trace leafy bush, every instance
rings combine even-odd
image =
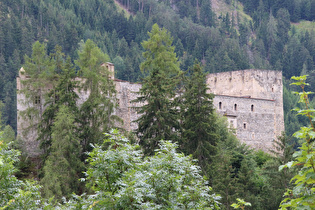
[[[301,129],[294,134],[295,137],[301,139],[301,147],[299,147],[299,150],[294,153],[295,160],[291,161],[284,165],[280,166],[280,170],[287,168],[296,168],[300,171],[292,178],[291,182],[294,182],[295,186],[291,189],[288,189],[285,194],[286,198],[282,202],[280,206],[282,210],[283,209],[291,208],[294,209],[315,209],[315,140],[315,132],[314,117],[315,110],[310,108],[309,104],[308,96],[312,92],[306,92],[304,88],[309,83],[306,83],[307,75],[298,77],[292,77],[292,79],[297,81],[291,84],[299,86],[302,88],[302,92],[298,92],[296,93],[300,98],[299,102],[305,104],[305,108],[303,109],[296,108],[295,111],[297,111],[299,115],[305,116],[309,119],[309,123],[310,123],[308,127],[301,127]]]
[[[131,145],[127,139],[119,135],[115,131],[108,140],[106,140],[102,146],[95,146],[90,155],[89,161],[90,167],[86,173],[88,184],[96,193],[84,199],[77,197],[67,203],[71,206],[79,205],[91,208],[97,208],[138,209],[150,208],[151,209],[217,209],[219,205],[218,201],[220,197],[211,193],[211,187],[207,186],[207,182],[200,174],[200,167],[195,164],[191,157],[176,152],[177,144],[167,141],[161,141],[157,150],[154,156],[143,158],[143,153],[137,145]],[[107,143],[111,143],[108,149],[104,149]]]
[[[16,169],[14,165],[18,160],[18,156],[21,155],[19,151],[13,149],[9,149],[7,144],[4,141],[2,136],[3,132],[0,132],[0,205],[0,209],[34,209],[38,208],[41,202],[41,197],[39,192],[40,186],[33,181],[28,181],[24,182],[17,179],[14,175]]]

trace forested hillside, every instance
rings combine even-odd
[[[171,31],[176,52],[181,62],[181,69],[185,70],[193,64],[194,59],[201,61],[207,72],[217,72],[253,68],[282,70],[284,75],[288,80],[292,75],[310,74],[312,81],[315,56],[315,40],[314,31],[298,30],[290,23],[304,20],[313,21],[315,2],[310,0],[300,1],[293,0],[287,1],[224,1],[228,5],[238,5],[243,3],[245,12],[250,15],[253,19],[239,18],[237,10],[230,13],[216,15],[212,10],[211,1],[131,1],[117,1],[130,12],[131,16],[127,16],[113,1],[90,0],[82,1],[77,0],[65,1],[34,0],[29,1],[1,1],[0,56],[1,73],[0,78],[0,98],[4,105],[3,110],[5,123],[16,129],[16,116],[15,79],[18,70],[24,62],[24,55],[30,55],[32,43],[37,40],[46,43],[48,52],[52,51],[56,44],[60,45],[65,53],[75,59],[77,55],[76,51],[79,47],[80,40],[93,39],[101,49],[109,55],[116,68],[117,78],[134,82],[139,80],[140,71],[139,66],[143,59],[141,41],[147,38],[147,34],[154,22]],[[291,124],[297,124],[296,120],[286,118],[287,127],[291,135]]]
[[[7,124],[16,132],[16,79],[19,69],[23,66],[36,77],[38,86],[46,79],[54,80],[55,89],[46,95],[54,99],[48,103],[49,108],[44,114],[39,128],[42,148],[45,152],[34,176],[43,185],[42,194],[47,199],[53,196],[58,203],[63,196],[70,200],[67,204],[93,206],[102,198],[105,205],[138,205],[136,198],[128,197],[128,190],[139,189],[145,196],[146,188],[142,186],[127,186],[128,180],[135,183],[141,170],[160,170],[157,165],[166,158],[179,158],[187,167],[193,164],[175,153],[175,148],[187,155],[192,154],[199,162],[200,169],[187,172],[206,176],[215,193],[222,195],[220,201],[222,209],[231,209],[230,205],[239,197],[251,202],[253,209],[274,209],[278,207],[285,189],[290,186],[289,181],[294,174],[292,170],[277,171],[279,167],[292,159],[293,147],[298,147],[298,141],[290,136],[301,127],[310,123],[304,116],[296,116],[290,110],[296,106],[303,107],[298,104],[299,98],[290,92],[296,88],[289,86],[291,76],[308,74],[310,86],[306,87],[306,91],[315,91],[315,31],[304,27],[300,23],[315,24],[315,0],[172,0],[48,0],[1,0],[0,5],[0,114],[0,129],[5,135],[0,137],[5,141],[15,138]],[[206,73],[240,70],[249,68],[278,70],[284,73],[284,105],[286,134],[278,138],[274,156],[250,149],[238,142],[223,120],[215,114],[212,104],[212,95],[206,94],[206,88],[203,84]],[[99,88],[110,96],[114,93],[111,82],[97,79],[97,74],[104,70],[99,67],[102,59],[114,63],[116,78],[129,81],[144,83],[141,93],[146,96],[137,100],[153,102],[140,108],[140,112],[157,114],[139,119],[139,128],[136,132],[144,153],[140,152],[121,136],[113,137],[120,142],[109,145],[108,141],[99,147],[91,144],[102,144],[103,132],[109,132],[113,124],[109,116],[115,105],[99,92]],[[76,108],[73,89],[77,87],[71,80],[76,75],[87,77],[87,83],[82,88],[91,88],[92,95],[84,106]],[[108,185],[99,185],[103,179],[95,164],[97,157],[104,153],[117,159],[112,171],[106,174]],[[194,197],[184,197],[196,205],[216,207],[218,196],[210,196],[208,188],[192,189],[198,195],[205,193],[198,203]],[[6,174],[13,175],[17,153],[9,150],[11,145],[0,144],[0,164],[7,157],[13,161],[7,163]],[[30,192],[32,199],[41,199],[34,186],[27,182],[23,184],[11,180],[13,192],[19,192],[18,187]],[[27,159],[17,166],[21,169],[20,177],[28,177],[33,166]],[[143,205],[163,205],[168,203],[148,196]],[[13,193],[4,198],[2,205],[11,205],[13,199],[25,199]],[[119,154],[126,152],[135,162],[127,162],[120,166]],[[71,191],[78,194],[96,192],[95,197],[79,197],[70,199]],[[199,176],[188,177],[200,186],[205,186],[205,181]],[[59,169],[67,168],[70,175],[59,179]],[[154,35],[162,39],[163,50],[154,47],[157,40]],[[136,158],[155,154],[153,164],[148,156],[143,163]],[[158,143],[162,139],[170,139],[178,141],[178,146],[166,142]],[[84,179],[83,173],[90,182],[85,185],[79,183],[78,178]],[[175,90],[186,92],[173,101]],[[161,52],[160,60],[147,51]],[[212,8],[214,3],[220,2],[225,8]],[[181,179],[183,187],[191,187],[191,183]],[[175,206],[190,205],[176,199]],[[32,64],[38,64],[38,69],[49,69],[38,73]],[[164,197],[166,190],[164,183],[159,196]],[[59,142],[63,139],[74,139],[68,144]],[[91,62],[95,71],[89,74]],[[16,141],[11,148],[20,148]],[[166,150],[173,155],[165,158]],[[309,105],[315,105],[311,95]],[[159,192],[155,185],[153,179],[152,188]],[[156,112],[156,103],[162,108]],[[113,197],[104,199],[109,192]],[[170,174],[183,172],[170,170]],[[175,183],[178,176],[168,182]],[[138,170],[130,171],[130,165]],[[52,186],[51,179],[58,183]],[[133,140],[134,136],[130,134],[129,139]],[[104,116],[110,120],[104,122]],[[86,164],[87,158],[91,166]],[[154,152],[159,148],[160,153]],[[74,151],[69,155],[68,150]],[[106,111],[102,107],[109,107]]]

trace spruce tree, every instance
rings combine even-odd
[[[213,95],[209,93],[206,83],[206,76],[199,63],[195,63],[192,69],[191,76],[186,83],[185,87],[185,91],[183,95],[182,110],[183,114],[182,125],[182,146],[184,151],[188,154],[193,154],[194,158],[198,159],[200,165],[204,173],[208,172],[212,157],[216,154],[216,146],[219,139],[216,126],[216,118],[214,114],[213,101]]]
[[[179,127],[178,113],[173,100],[175,96],[177,84],[179,83],[181,72],[176,54],[172,45],[172,38],[165,28],[160,29],[158,25],[154,24],[151,32],[148,33],[150,38],[142,43],[145,50],[143,54],[145,61],[141,63],[140,68],[145,77],[143,79],[143,85],[139,92],[139,97],[134,101],[145,104],[138,108],[138,113],[142,114],[140,118],[136,121],[138,124],[137,134],[140,139],[140,143],[144,148],[146,154],[153,154],[155,149],[158,147],[158,142],[162,139],[167,140],[172,139],[172,140],[176,139],[176,131]]]
[[[77,135],[75,121],[73,113],[66,105],[62,105],[59,109],[54,123],[52,127],[52,131],[51,152],[49,156],[43,169],[44,172],[44,176],[40,183],[43,185],[43,192],[46,198],[51,198],[53,195],[56,199],[60,199],[64,196],[70,195],[72,192],[78,193],[79,187],[79,176],[82,169],[82,163],[80,159],[80,155],[81,149],[80,142]]]

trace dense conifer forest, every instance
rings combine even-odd
[[[315,102],[309,92],[315,90],[315,31],[301,26],[305,23],[315,24],[315,0],[196,0],[136,0],[2,0],[0,4],[0,178],[0,206],[4,209],[76,208],[80,209],[95,208],[141,209],[145,208],[196,209],[232,209],[231,205],[240,198],[252,204],[245,209],[278,209],[285,192],[288,200],[282,202],[283,207],[300,207],[298,199],[302,198],[311,208],[314,203],[307,203],[314,198],[314,129],[311,110]],[[284,93],[285,133],[275,141],[275,150],[269,153],[253,150],[239,142],[223,118],[217,115],[212,104],[213,95],[207,93],[205,74],[211,73],[247,69],[251,68],[283,71],[284,80]],[[42,116],[36,125],[43,154],[34,164],[23,150],[20,139],[15,139],[17,124],[16,78],[22,65],[32,79],[23,85],[31,87],[25,95],[42,94],[46,99],[46,109],[27,113],[28,116]],[[143,83],[137,102],[149,101],[137,111],[144,114],[138,119],[139,127],[135,133],[124,133],[112,130],[121,119],[112,114],[116,105],[114,100],[115,90],[113,82],[99,75],[110,74],[100,64],[111,61],[115,66],[115,77],[122,80]],[[81,107],[76,106],[75,88],[87,89],[92,93]],[[301,91],[298,87],[290,86],[290,77],[308,74],[307,82],[311,85],[305,85],[306,77],[296,77],[296,84],[304,88],[299,97],[290,92]],[[85,84],[78,84],[72,79],[77,75],[86,78]],[[41,90],[48,80],[54,86],[48,93]],[[302,171],[308,179],[305,183],[296,175],[298,170]],[[292,155],[299,146],[301,152],[294,156],[301,158],[294,162]],[[248,203],[239,200],[235,206],[242,208]],[[294,176],[297,181],[295,185],[289,180]],[[296,106],[300,116],[291,111]],[[301,127],[301,131],[296,136],[291,135]],[[219,1],[225,8],[216,8]],[[285,191],[294,187],[295,191]]]

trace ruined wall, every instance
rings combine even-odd
[[[274,123],[275,125],[274,114],[275,109],[274,101],[270,100],[254,99],[250,98],[234,97],[228,96],[216,95],[213,101],[214,105],[218,112],[227,117],[230,127],[236,128],[236,134],[242,143],[245,143],[256,149],[262,149],[266,151],[267,149],[272,147],[272,140],[276,137]]]
[[[207,85],[215,95],[243,96],[249,96],[253,98],[268,99],[280,101],[282,94],[283,89],[282,86],[282,72],[280,71],[264,70],[251,69],[247,70],[243,70],[227,72],[217,73],[207,75]]]
[[[37,106],[32,99],[26,99],[25,95],[20,91],[24,88],[21,81],[29,79],[25,72],[22,67],[19,72],[19,77],[16,78],[17,84],[17,136],[22,140],[24,149],[29,156],[38,156],[41,152],[39,148],[39,141],[37,141],[37,123],[34,119],[30,121],[27,116],[22,118],[22,113],[26,111],[29,107],[33,107],[37,110],[41,106],[43,111],[45,108],[44,106],[45,102],[43,98],[41,98],[41,104]],[[114,80],[114,84],[116,88],[116,100],[118,107],[114,110],[114,114],[120,117],[124,121],[123,124],[119,124],[118,126],[123,128],[128,131],[134,130],[137,128],[137,124],[132,121],[137,120],[139,116],[136,111],[133,107],[141,106],[142,104],[131,102],[137,98],[137,92],[141,89],[141,84],[127,82],[127,81],[118,80],[114,78],[114,66],[110,63],[106,63],[105,66],[109,69],[110,73],[110,78]],[[77,105],[79,106],[83,104],[88,98],[90,94],[90,91],[78,90],[77,88],[75,91],[78,95]],[[84,82],[84,79],[80,78],[75,78],[76,81],[80,83]],[[52,87],[48,85],[47,90],[52,89]]]
[[[139,107],[143,104],[131,102],[136,99],[137,99],[138,96],[137,91],[138,93],[141,87],[141,84],[126,82],[128,81],[116,80],[115,79],[115,83],[117,94],[116,96],[117,100],[118,107],[115,111],[114,114],[120,117],[124,122],[122,126],[125,130],[130,131],[134,130],[139,126],[134,121],[139,118],[139,115],[134,107]]]
[[[283,93],[282,74],[280,71],[260,70],[252,69],[250,70],[244,70],[211,74],[207,75],[207,84],[211,92],[215,94],[214,105],[221,114],[227,116],[229,123],[234,125],[239,139],[254,148],[262,149],[266,151],[272,147],[272,141],[278,137],[284,129],[283,98]]]
[[[26,98],[25,98],[24,94],[18,93],[17,94],[17,136],[23,143],[22,147],[24,148],[26,153],[31,157],[36,156],[40,154],[39,143],[39,141],[37,141],[37,122],[33,121],[31,121],[26,117],[22,117],[21,113],[26,110],[27,106],[28,107]],[[19,82],[21,81],[16,80]]]
[[[282,73],[278,71],[260,70],[246,70],[211,74],[207,75],[207,84],[211,92],[215,94],[214,105],[219,113],[226,116],[231,127],[235,127],[237,137],[243,142],[257,149],[262,149],[266,151],[272,147],[272,141],[284,131]],[[141,84],[127,82],[127,81],[118,80],[113,77],[114,67],[110,62],[105,64],[111,73],[110,78],[114,80],[117,92],[116,99],[118,106],[114,113],[125,121],[121,127],[128,131],[136,130],[137,125],[134,121],[139,118],[139,115],[133,107],[139,107],[143,105],[131,102],[138,97],[137,92],[141,89]],[[25,99],[23,94],[18,93],[17,97],[18,117],[18,135],[22,138],[25,143],[27,151],[30,155],[34,155],[39,154],[36,128],[25,134],[24,130],[29,129],[29,122],[22,119],[19,113],[31,105],[26,105],[22,103]],[[78,105],[82,104],[88,97],[89,92],[80,92],[77,90],[79,96]],[[21,90],[22,86],[20,80],[27,79],[25,75],[20,74],[17,80],[17,89]],[[82,81],[82,78],[76,78],[77,81]]]

